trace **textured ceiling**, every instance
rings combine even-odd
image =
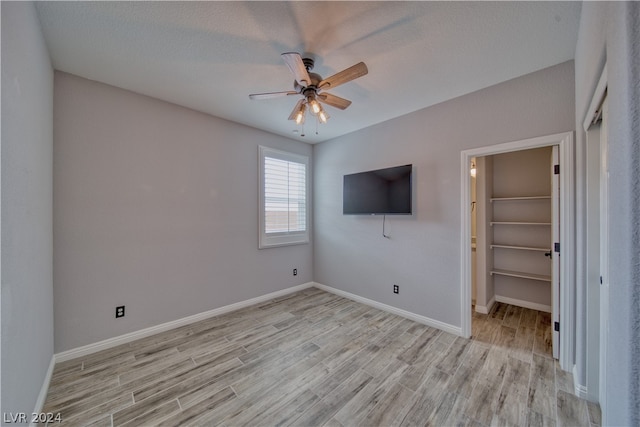
[[[267,131],[312,143],[330,139],[513,78],[572,59],[575,51],[581,4],[576,2],[311,2],[37,2],[37,9],[54,68],[63,71],[154,97]],[[303,139],[294,123],[287,119],[297,100],[295,96],[256,101],[248,98],[249,93],[292,90],[293,79],[279,54],[293,50],[315,59],[315,72],[325,77],[363,60],[370,70],[368,75],[329,91],[354,103],[344,112],[327,106],[331,120],[318,128],[308,119]]]

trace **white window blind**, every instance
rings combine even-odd
[[[306,227],[306,165],[265,156],[265,201],[264,205],[265,213],[265,233],[278,233],[296,231],[304,231]]]
[[[271,149],[266,147],[260,147],[260,211],[260,248],[293,244],[308,243],[308,157]]]

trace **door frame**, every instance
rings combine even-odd
[[[577,396],[600,402],[604,422],[607,407],[606,396],[606,376],[607,356],[606,349],[607,335],[603,332],[607,331],[609,318],[608,307],[608,294],[602,294],[606,289],[598,285],[598,293],[589,293],[591,277],[587,257],[596,253],[601,263],[604,250],[608,250],[608,245],[604,248],[601,243],[602,223],[597,230],[587,227],[579,228],[585,236],[577,236],[587,243],[592,236],[597,237],[598,244],[597,248],[584,246],[584,255],[579,252],[577,271],[584,279],[578,284],[585,294],[586,314],[586,334],[587,340],[582,351],[584,355],[583,359],[585,375],[585,384],[579,384],[576,380],[576,389],[580,388],[581,393]],[[585,183],[592,172],[597,175],[598,181],[602,180],[602,145],[608,143],[606,132],[602,127],[607,125],[608,118],[603,110],[608,88],[608,80],[607,63],[605,62],[588,108],[585,114],[582,127],[584,131],[584,147],[577,147],[588,152],[587,145],[593,144],[597,146],[598,165],[592,165],[585,161],[584,166],[579,163],[576,172],[578,177],[584,177]],[[598,204],[599,208],[596,213],[598,218],[598,223],[602,222],[602,207],[607,202],[601,199],[602,181],[598,189]],[[599,129],[593,130],[592,125],[600,115],[602,119],[602,123]],[[598,263],[598,275],[603,276],[602,265]],[[596,140],[590,138],[591,132],[598,132]],[[587,216],[587,210],[594,206],[585,205],[584,211]],[[590,361],[597,356],[597,364]],[[580,193],[587,191],[579,188]],[[576,364],[580,361],[578,356]]]
[[[600,232],[599,236],[600,244],[600,289],[599,298],[600,302],[599,319],[599,336],[598,397],[603,413],[607,408],[606,392],[608,380],[606,375],[607,359],[608,337],[610,328],[609,317],[610,286],[609,251],[609,228],[609,173],[608,150],[609,143],[607,130],[609,117],[608,102],[605,95],[602,107],[602,120],[600,140],[600,192],[599,196],[600,208]]]
[[[575,282],[575,192],[574,156],[575,146],[573,131],[465,150],[461,151],[460,177],[461,181],[461,233],[460,242],[461,264],[460,304],[462,337],[470,338],[471,332],[471,226],[470,198],[471,194],[469,172],[472,157],[478,157],[556,145],[559,147],[560,167],[560,231],[561,246],[560,267],[560,312],[561,316],[559,360],[561,369],[568,371],[573,368],[575,353],[575,303],[576,297]]]
[[[552,304],[552,324],[560,323],[561,319],[560,300],[560,287],[561,280],[560,275],[561,269],[560,265],[561,257],[555,255],[554,242],[563,242],[560,234],[559,211],[560,201],[559,199],[562,192],[560,188],[560,174],[556,174],[555,169],[555,165],[560,165],[559,154],[559,149],[558,145],[552,145],[551,163],[549,167],[549,172],[551,176],[551,211],[552,225],[551,230],[552,234],[551,247],[552,277],[551,288],[552,294],[551,298]],[[552,349],[553,357],[559,359],[560,336],[560,332],[554,329],[551,331],[552,337]]]

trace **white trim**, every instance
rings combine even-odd
[[[579,377],[577,371],[577,365],[573,365],[572,373],[574,381],[574,392],[576,396],[583,399],[588,400],[588,391],[587,386],[580,384],[577,380]]]
[[[314,283],[315,287],[324,291],[332,293],[352,300],[378,309],[398,315],[417,322],[461,337],[461,328],[433,319],[404,310],[382,303],[372,300],[318,283]]]
[[[274,247],[279,247],[292,245],[307,244],[310,242],[310,213],[312,208],[311,203],[312,196],[311,191],[311,169],[309,156],[292,153],[264,146],[259,146],[258,167],[258,196],[259,194],[258,209],[259,232],[258,241],[258,249],[264,249]],[[294,163],[303,164],[305,168],[305,231],[294,231],[278,233],[265,233],[265,158],[267,157]]]
[[[43,387],[44,393],[40,391],[43,396],[42,406],[53,370],[54,363],[62,362],[91,354],[100,351],[173,329],[189,324],[234,311],[289,294],[313,287],[338,295],[375,308],[395,314],[461,337],[461,328],[433,319],[385,304],[362,297],[315,282],[308,282],[303,284],[208,311],[119,336],[55,354]]]
[[[607,65],[605,64],[597,84],[588,109],[583,122],[583,128],[585,132],[591,127],[597,111],[600,107],[605,96],[605,94],[608,85],[607,80]]]
[[[460,306],[461,320],[461,336],[467,338],[471,338],[471,312],[470,307],[472,296],[472,267],[472,248],[470,244],[471,240],[471,218],[470,203],[467,203],[471,200],[471,185],[468,173],[471,163],[471,159],[476,156],[470,155],[465,151],[461,151],[461,161],[460,170],[462,171],[461,176],[461,215],[462,231],[460,235],[460,248],[461,296]]]
[[[604,110],[604,103],[607,94],[608,80],[607,65],[605,62],[593,92],[589,106],[584,115],[582,125],[584,130],[582,143],[576,146],[576,198],[577,202],[576,217],[576,249],[576,287],[578,292],[582,292],[582,304],[586,307],[585,312],[584,335],[587,339],[576,343],[576,350],[581,352],[580,357],[576,356],[576,364],[580,364],[584,374],[585,385],[579,385],[578,368],[574,367],[574,381],[576,394],[580,392],[588,393],[587,399],[593,401],[599,401],[602,412],[603,425],[606,425],[606,396],[604,392],[606,388],[606,378],[603,373],[606,365],[606,352],[602,351],[603,346],[601,329],[605,314],[602,310],[602,292],[591,296],[588,291],[590,276],[587,259],[590,253],[587,248],[587,244],[593,230],[588,230],[587,217],[587,209],[591,208],[587,203],[587,175],[591,171],[586,154],[589,144],[595,144],[599,147],[602,142],[599,134],[596,142],[589,137],[598,110]],[[593,317],[597,317],[596,333],[598,339],[592,341],[593,333]],[[592,298],[596,298],[598,302],[597,307],[592,308]],[[601,111],[604,126],[607,126],[603,111]],[[598,359],[596,365],[593,364],[592,357]],[[600,253],[602,248],[597,245],[596,250]],[[599,228],[595,234],[600,238]],[[600,264],[596,267],[600,273]],[[598,347],[594,350],[594,341]],[[598,176],[602,173],[596,169]],[[598,210],[596,214],[601,215]]]
[[[55,355],[56,362],[60,362],[80,357],[123,344],[189,324],[234,311],[292,293],[315,286],[313,282],[308,282],[303,284],[295,286],[243,301],[165,323],[98,342],[62,352]]]
[[[461,189],[461,218],[460,248],[461,260],[461,299],[460,304],[462,336],[469,337],[471,332],[471,271],[471,245],[470,204],[466,202],[470,199],[470,182],[468,175],[471,158],[554,145],[559,145],[561,175],[560,226],[561,232],[562,254],[560,258],[561,268],[560,299],[560,307],[563,324],[560,333],[560,365],[563,370],[571,369],[575,356],[575,231],[574,221],[575,215],[574,141],[573,132],[562,133],[461,151],[460,175]]]
[[[541,304],[523,300],[507,297],[496,295],[495,297],[495,301],[513,305],[522,307],[534,310],[550,313],[552,312],[552,307],[549,305]]]
[[[487,304],[487,306],[481,306],[476,304],[475,307],[475,311],[482,314],[489,314],[492,308],[496,301],[496,297],[494,295]]]
[[[562,173],[555,175],[555,166],[560,164],[559,155],[560,157],[558,146],[552,146],[552,165],[549,165],[549,172],[552,184],[551,193],[552,238],[551,243],[556,242],[562,242],[560,235],[560,231],[561,227],[559,222],[560,216],[560,183],[562,179]],[[561,319],[560,301],[561,303],[560,292],[561,275],[560,264],[560,256],[553,256],[551,262],[552,266],[551,287],[552,292],[551,299],[552,303],[551,314],[551,323],[560,325]],[[551,330],[552,340],[552,355],[554,359],[559,359],[559,353],[560,331],[554,328]]]
[[[34,408],[33,413],[37,414],[41,413],[47,396],[49,387],[54,369],[57,359],[55,353],[51,358],[49,366],[47,371],[37,399]],[[34,427],[39,424],[30,423],[30,427]]]
[[[561,319],[559,360],[560,366],[565,371],[570,369],[573,365],[575,360],[576,326],[576,290],[575,271],[576,257],[575,238],[576,234],[575,223],[575,144],[574,135],[572,131],[559,143],[559,150],[561,170],[560,177],[560,237],[561,241],[560,272],[560,315]]]

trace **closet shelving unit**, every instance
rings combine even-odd
[[[515,271],[500,269],[492,269],[491,272],[492,275],[499,275],[526,279],[542,281],[543,282],[551,282],[551,275],[545,275],[523,272]]]
[[[550,226],[551,224],[552,223],[542,222],[526,222],[506,221],[493,221],[489,224],[494,225],[539,225]]]
[[[489,222],[492,227],[515,227],[525,230],[525,234],[530,233],[537,234],[546,230],[550,237],[550,231],[551,223],[544,219],[538,220],[532,220],[528,217],[527,220],[519,220],[522,216],[527,217],[527,209],[531,207],[531,202],[540,203],[545,203],[545,206],[550,206],[551,196],[547,195],[539,196],[491,197],[490,201],[494,207],[494,216],[495,218],[496,205],[505,202],[512,202],[520,205],[520,209],[525,212],[525,215],[515,215],[514,218],[505,218],[508,220],[493,221]],[[493,239],[493,243],[489,245],[492,250],[509,251],[519,251],[523,253],[539,254],[542,253],[549,254],[551,251],[550,247],[532,244],[528,244],[528,238],[521,242],[515,242],[499,243],[495,242],[495,233],[492,231]],[[490,270],[490,275],[499,275],[551,283],[551,275],[521,271],[517,269],[494,268]],[[500,215],[501,219],[504,219],[504,215]]]

